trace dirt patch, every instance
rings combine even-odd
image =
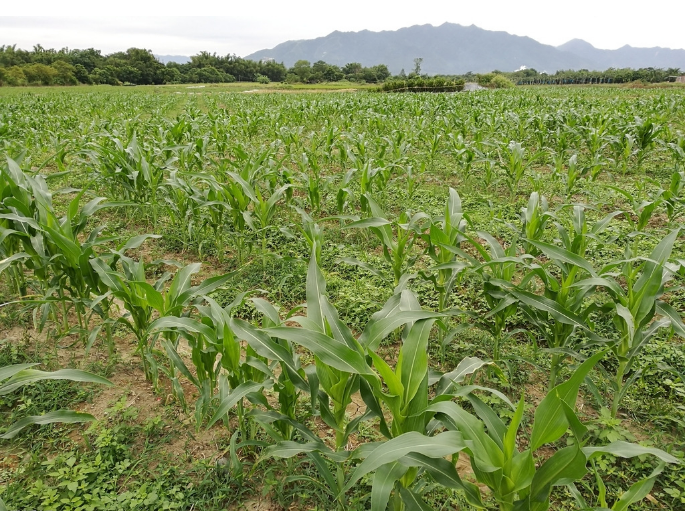
[[[281,506],[273,502],[267,497],[263,498],[255,499],[250,499],[238,504],[236,504],[228,508],[228,511],[280,511],[284,509]]]

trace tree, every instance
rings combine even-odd
[[[386,64],[379,64],[371,68],[379,81],[384,81],[389,78],[391,74]]]
[[[74,67],[74,75],[78,82],[84,84],[91,84],[92,82],[91,77],[90,79],[89,73],[85,66],[81,64],[75,64]]]
[[[419,57],[418,57],[414,59],[414,69],[413,73],[417,76],[421,74],[421,65],[423,61],[423,58]]]
[[[363,70],[363,66],[359,63],[348,63],[341,69],[344,75],[349,78],[350,76],[362,74]]]
[[[22,69],[29,84],[51,85],[58,74],[57,70],[50,66],[38,63],[25,66]]]
[[[57,72],[57,75],[53,78],[53,83],[59,85],[77,85],[78,81],[75,75],[76,69],[74,66],[62,60],[54,61],[50,67],[54,68]]]
[[[298,77],[299,81],[304,83],[308,82],[312,74],[312,70],[310,66],[310,62],[306,60],[298,60],[294,65],[289,71]]]

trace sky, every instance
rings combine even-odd
[[[575,38],[584,39],[600,49],[615,49],[627,44],[636,47],[654,47],[685,48],[685,30],[681,27],[685,14],[685,3],[681,0],[621,0],[574,0],[565,2],[532,0],[507,1],[497,0],[429,0],[425,2],[397,0],[347,0],[336,2],[305,0],[257,0],[253,1],[177,0],[118,0],[114,3],[77,0],[32,0],[26,4],[4,0],[0,20],[0,45],[15,44],[20,48],[30,49],[37,43],[46,48],[96,48],[108,53],[134,47],[150,49],[156,54],[191,55],[204,51],[244,56],[289,40],[322,37],[334,31],[391,30],[418,24],[439,25],[446,22],[477,26],[484,29],[504,31],[556,46]],[[135,17],[118,15],[136,13]],[[40,12],[40,17],[30,16]]]

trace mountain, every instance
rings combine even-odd
[[[562,51],[573,54],[594,63],[593,69],[602,70],[610,68],[645,68],[649,67],[660,68],[677,68],[685,70],[685,50],[656,47],[652,48],[637,48],[626,45],[616,50],[607,50],[595,48],[591,43],[578,39],[574,39],[556,48]]]
[[[373,32],[366,30],[359,32],[345,32],[335,31],[327,36],[309,40],[290,41],[280,44],[272,49],[261,50],[244,58],[254,60],[272,58],[290,67],[298,60],[318,61],[323,60],[330,64],[342,66],[350,62],[358,62],[365,66],[386,64],[392,73],[399,73],[402,68],[408,73],[414,68],[413,58],[422,57],[421,71],[430,74],[460,74],[468,72],[487,72],[497,69],[503,71],[513,71],[523,66],[551,72],[556,70],[587,67],[590,63],[582,58],[567,52],[561,52],[552,46],[542,44],[528,37],[515,36],[502,31],[488,31],[477,27],[446,23],[437,27],[430,25],[418,25],[393,31]]]
[[[181,55],[155,55],[156,58],[161,62],[165,64],[169,62],[174,62],[180,64],[184,64],[191,61],[190,57]]]
[[[273,59],[290,67],[298,60],[307,60],[312,63],[320,60],[340,66],[356,61],[367,67],[385,63],[394,75],[403,69],[408,73],[414,69],[414,58],[422,57],[421,71],[428,74],[461,74],[469,72],[514,71],[523,66],[541,71],[554,72],[561,69],[583,69],[602,70],[611,67],[679,67],[685,69],[685,50],[631,48],[627,46],[617,50],[600,50],[581,40],[573,40],[558,48],[540,43],[528,37],[515,36],[501,31],[489,31],[473,26],[445,23],[439,26],[417,25],[392,31],[333,32],[327,36],[314,39],[287,41],[271,49],[260,50],[244,58],[252,60]]]

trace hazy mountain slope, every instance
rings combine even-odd
[[[156,58],[161,62],[165,64],[169,62],[175,62],[181,64],[187,63],[191,61],[190,57],[181,55],[155,55]]]
[[[658,47],[650,48],[637,48],[627,45],[615,50],[607,50],[595,48],[591,43],[578,39],[574,39],[556,48],[592,62],[594,65],[591,69],[605,70],[611,67],[616,68],[645,68],[649,67],[662,68],[679,68],[685,70],[685,49],[671,49]]]
[[[272,58],[290,67],[298,60],[316,61],[321,60],[341,66],[350,62],[359,62],[366,66],[385,63],[394,74],[403,69],[408,73],[414,68],[413,58],[423,57],[422,71],[429,74],[455,74],[469,72],[486,72],[494,70],[513,71],[524,65],[542,71],[552,72],[558,69],[577,69],[590,67],[593,63],[572,53],[560,51],[552,46],[539,43],[531,38],[516,36],[503,32],[487,31],[472,25],[467,27],[456,24],[446,23],[437,27],[430,25],[418,25],[393,31],[373,32],[369,31],[353,32],[333,32],[327,36],[310,40],[288,41],[273,48],[259,51],[245,57],[252,60]]]

